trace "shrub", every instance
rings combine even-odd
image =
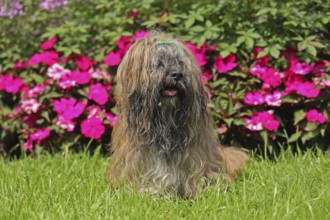
[[[33,153],[34,146],[40,146],[53,151],[74,149],[78,150],[87,145],[91,148],[110,141],[111,127],[116,117],[114,88],[115,84],[114,77],[120,60],[134,40],[144,36],[149,28],[156,27],[185,40],[203,71],[202,81],[209,87],[212,103],[210,107],[214,115],[222,143],[260,150],[261,152],[278,153],[281,147],[293,144],[302,149],[317,146],[324,150],[329,149],[329,113],[330,85],[329,38],[330,2],[310,1],[280,1],[274,0],[266,2],[260,0],[244,1],[166,1],[150,0],[76,1],[54,0],[34,1],[0,1],[0,106],[1,110],[0,125],[0,151],[7,152],[22,148]],[[97,140],[91,142],[90,138]]]

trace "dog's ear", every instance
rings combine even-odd
[[[118,68],[117,75],[117,79],[118,83],[117,86],[117,90],[118,98],[122,99],[131,95],[135,91],[139,88],[143,88],[143,86],[147,87],[149,80],[149,74],[148,74],[151,57],[151,53],[154,46],[146,39],[141,38],[134,43],[127,52],[122,60],[122,61]],[[124,100],[118,100],[121,101],[126,101]]]

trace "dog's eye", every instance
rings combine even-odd
[[[156,64],[157,68],[165,66],[164,65],[164,64],[160,59]]]
[[[178,64],[181,66],[185,64],[184,63],[182,60],[178,60]]]

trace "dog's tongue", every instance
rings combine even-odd
[[[166,96],[173,97],[177,95],[177,90],[175,89],[168,89],[164,90],[163,94]]]

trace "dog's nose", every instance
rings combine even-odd
[[[173,71],[171,74],[172,79],[177,81],[181,79],[183,76],[183,74],[181,72],[177,71]]]

